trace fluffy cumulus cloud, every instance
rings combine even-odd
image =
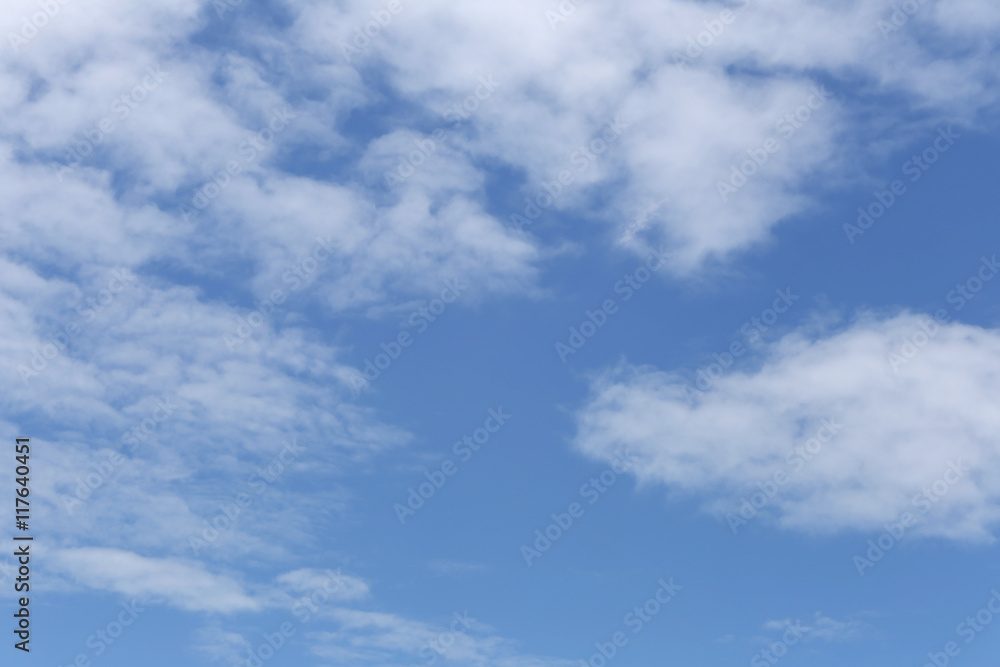
[[[808,209],[815,177],[834,183],[857,177],[890,149],[945,120],[975,125],[978,113],[996,104],[989,39],[998,17],[986,2],[903,3],[897,12],[878,0],[754,2],[631,2],[614,4],[513,2],[498,6],[457,7],[445,1],[375,5],[357,1],[336,5],[299,0],[291,4],[301,13],[292,30],[312,55],[361,69],[383,67],[398,94],[415,105],[433,125],[460,118],[441,146],[508,162],[524,172],[523,189],[498,215],[518,214],[534,222],[559,209],[600,218],[610,226],[608,234],[637,249],[666,240],[676,247],[674,268],[685,273],[765,239],[776,223]],[[891,131],[869,111],[893,96],[919,112],[902,113]],[[625,222],[654,202],[664,202],[640,234],[624,233]],[[954,51],[942,46],[941,37],[960,38],[971,49]],[[622,133],[601,137],[606,124],[617,117]],[[609,197],[596,198],[609,184],[616,186]]]
[[[303,80],[282,82],[262,61],[204,45],[197,35],[233,22],[246,29],[246,41],[265,40],[263,26],[236,10],[218,14],[209,2],[164,2],[133,9],[110,1],[89,8],[75,3],[16,2],[7,9],[2,28],[10,51],[1,63],[7,131],[0,140],[0,196],[7,211],[2,232],[4,283],[0,290],[6,432],[22,433],[32,424],[51,424],[60,450],[42,447],[36,459],[49,473],[37,481],[38,511],[60,546],[115,549],[153,570],[174,561],[146,560],[154,554],[227,563],[251,552],[278,562],[289,558],[274,534],[305,541],[315,508],[345,509],[348,494],[336,481],[353,461],[406,442],[407,435],[348,400],[347,381],[356,374],[309,318],[314,306],[329,312],[406,303],[436,295],[446,280],[460,280],[478,294],[531,288],[538,252],[531,242],[492,219],[475,196],[476,177],[458,179],[455,186],[416,179],[399,201],[383,201],[362,184],[322,174],[323,163],[308,177],[294,167],[305,146],[320,148],[327,156],[351,152],[338,130],[349,111],[371,100],[353,68],[314,63]],[[51,567],[122,593],[80,562],[83,556],[53,560]],[[462,157],[439,151],[446,163],[427,166],[428,173],[460,170]],[[258,43],[276,59],[289,58],[292,41]]]
[[[626,366],[595,381],[592,397],[579,414],[577,444],[587,454],[608,459],[625,446],[634,458],[633,472],[643,484],[663,484],[674,492],[700,498],[709,511],[726,516],[732,526],[742,527],[748,519],[772,520],[783,528],[814,532],[875,529],[908,513],[916,519],[915,533],[965,540],[991,540],[1000,512],[1000,484],[992,473],[1000,462],[1000,444],[995,437],[1000,418],[990,406],[1000,381],[1000,331],[959,324],[940,324],[923,315],[903,313],[890,318],[864,314],[838,331],[802,330],[771,344],[754,370],[712,373],[716,379],[696,385],[678,374]]]
[[[351,506],[350,494],[336,482],[356,463],[405,444],[410,436],[354,402],[338,330],[354,317],[379,316],[436,296],[447,281],[464,281],[472,299],[541,293],[544,264],[579,226],[549,224],[561,214],[594,220],[604,237],[641,252],[667,243],[679,275],[763,241],[777,223],[811,206],[807,182],[855,179],[894,146],[943,121],[972,126],[995,102],[996,55],[988,39],[1000,16],[987,0],[942,0],[896,18],[879,0],[756,2],[495,3],[164,0],[138,4],[116,0],[11,0],[0,18],[5,54],[0,60],[0,205],[0,360],[4,434],[49,429],[39,453],[36,514],[52,531],[52,574],[85,588],[159,596],[186,610],[254,610],[269,606],[271,580],[242,582],[230,569],[248,554],[287,573],[279,584],[295,591],[316,581],[281,544],[310,544],[310,517]],[[894,371],[883,356],[918,321],[909,315],[886,320],[869,318],[825,339],[796,335],[780,342],[759,372],[726,376],[690,405],[671,375],[641,370],[602,380],[581,422],[580,446],[599,457],[626,441],[637,454],[639,476],[698,493],[750,489],[826,418],[844,429],[790,481],[770,509],[783,525],[815,528],[868,527],[893,517],[958,459],[971,467],[923,518],[925,533],[985,539],[996,516],[997,484],[981,472],[995,461],[988,396],[995,387],[995,333],[957,325],[944,326],[918,358]],[[391,662],[386,646],[419,651],[434,629],[392,616],[341,611],[318,653],[328,660]],[[546,664],[491,637],[461,640],[454,650],[466,664]],[[868,111],[886,100],[916,109],[889,132]],[[215,590],[213,608],[194,603],[194,584]],[[231,650],[245,643],[227,628],[212,636]],[[368,584],[354,582],[346,599],[361,600]],[[846,158],[856,146],[866,146],[863,161]]]
[[[239,3],[162,2],[127,12],[115,2],[98,3],[91,13],[70,2],[33,26],[39,6],[28,1],[14,3],[3,25],[13,57],[5,60],[7,136],[3,144],[4,202],[19,214],[10,221],[10,249],[45,246],[45,259],[73,267],[102,254],[140,263],[158,258],[210,275],[236,263],[249,263],[257,298],[301,259],[317,236],[331,235],[342,244],[334,259],[316,276],[334,309],[372,304],[401,291],[413,298],[454,273],[468,275],[484,292],[528,288],[540,253],[534,242],[514,232],[510,216],[518,213],[530,231],[540,218],[562,209],[604,220],[610,236],[638,249],[666,240],[675,247],[674,267],[685,272],[764,239],[776,223],[810,206],[806,183],[819,173],[838,183],[868,166],[846,156],[861,145],[871,157],[942,120],[970,124],[995,101],[987,36],[998,20],[987,2],[940,2],[897,17],[877,0],[758,3],[632,2],[617,5],[510,3],[460,8],[451,3],[318,3],[296,0],[275,6],[286,20],[264,27]],[[519,195],[487,202],[488,165],[500,162],[524,176]],[[865,111],[890,94],[921,110],[889,132]],[[344,132],[389,96],[408,111],[360,133]],[[226,51],[214,49],[200,35],[229,26],[240,28]],[[655,201],[661,203],[639,233],[625,233],[624,224]],[[959,37],[971,48],[956,53],[942,49],[938,36]],[[211,239],[238,234],[239,244],[221,248]]]

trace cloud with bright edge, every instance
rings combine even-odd
[[[248,468],[271,457],[287,423],[301,423],[316,444],[307,461],[323,473],[340,472],[345,459],[403,444],[408,437],[344,398],[349,374],[333,345],[322,341],[300,314],[315,303],[337,315],[359,308],[375,314],[429,295],[445,278],[467,278],[478,296],[534,293],[550,242],[534,223],[518,233],[509,218],[567,169],[575,176],[546,212],[595,217],[610,238],[640,252],[666,241],[681,275],[765,241],[778,223],[810,209],[815,184],[861,181],[893,151],[949,123],[971,128],[996,105],[994,36],[1000,14],[990,0],[950,0],[927,5],[900,30],[879,34],[888,10],[881,0],[749,2],[710,46],[680,68],[676,58],[728,4],[698,2],[583,3],[555,24],[534,1],[460,4],[438,0],[410,4],[356,59],[345,61],[342,48],[369,19],[370,3],[287,0],[287,25],[258,25],[244,4],[218,18],[211,3],[187,0],[133,4],[107,0],[66,4],[35,37],[0,62],[0,104],[7,132],[0,139],[0,196],[5,206],[0,321],[6,432],[35,416],[60,417],[66,463],[38,457],[55,474],[42,499],[72,492],[81,468],[116,447],[122,432],[144,419],[166,389],[185,407],[144,444],[148,461],[130,461],[72,517],[53,501],[38,505],[38,518],[55,530],[52,569],[87,586],[124,594],[163,594],[183,609],[200,609],[191,589],[170,584],[188,577],[220,593],[211,611],[261,608],[234,578],[187,560],[182,536],[196,534]],[[915,316],[863,320],[838,334],[792,336],[775,345],[761,370],[724,377],[692,407],[676,395],[679,378],[637,368],[601,381],[581,425],[580,446],[597,457],[628,441],[640,455],[639,477],[703,496],[720,513],[782,463],[821,418],[841,418],[845,427],[769,507],[779,525],[801,529],[871,528],[911,505],[911,496],[943,475],[952,456],[976,465],[924,518],[920,532],[964,539],[988,539],[997,514],[997,486],[981,473],[996,464],[990,403],[996,336],[988,330],[949,324],[913,362],[892,373],[883,355],[917,324]],[[472,95],[483,76],[501,83],[401,187],[388,191],[382,175],[423,138],[403,121],[372,138],[345,136],[346,120],[386,94],[365,79],[372,67],[412,118],[445,119],[442,111]],[[303,509],[318,501],[274,488],[286,511],[261,508],[222,538],[227,548],[204,554],[214,568],[249,551],[284,564],[290,555],[266,539],[276,517],[294,539],[310,534]],[[109,271],[130,268],[141,279],[25,389],[15,370],[104,285]],[[288,307],[233,353],[221,341],[253,302],[268,295],[325,234],[341,243]],[[729,201],[720,200],[717,182],[778,131],[777,121],[806,104],[817,85],[836,90]],[[253,157],[199,216],[181,212],[265,124],[276,107],[293,110],[293,122]],[[69,173],[59,171],[82,140],[146,77],[152,67],[166,75]],[[490,210],[485,165],[498,162],[525,179],[513,210]],[[248,293],[238,300],[204,292],[191,285],[226,278],[235,267],[247,275]],[[237,43],[214,50],[198,38],[216,19],[234,23]],[[36,0],[12,0],[0,21],[5,36],[39,9]],[[580,153],[619,114],[627,129],[598,156]],[[303,175],[289,156],[304,146],[318,150],[318,174]],[[871,110],[901,101],[904,109],[891,133]],[[105,528],[100,546],[78,546],[97,523],[144,529]],[[208,459],[213,477],[195,485],[190,461]],[[655,202],[660,204],[635,234],[621,227]],[[344,624],[359,633],[379,624],[366,616]],[[256,433],[244,425],[265,412],[275,416]],[[957,41],[965,47],[956,53],[939,46]],[[263,61],[288,74],[275,79]]]
[[[912,533],[968,541],[991,541],[1000,513],[1000,480],[990,472],[1000,466],[1000,415],[993,406],[1000,386],[1000,331],[957,323],[937,325],[928,316],[905,312],[889,318],[866,313],[835,331],[806,327],[768,345],[755,369],[729,371],[702,391],[682,374],[625,365],[594,380],[590,399],[577,415],[576,446],[588,455],[609,460],[624,446],[635,459],[631,471],[642,485],[663,485],[673,492],[701,500],[706,510],[720,516],[738,516],[742,501],[759,492],[770,493],[756,520],[770,520],[785,529],[817,533],[845,530],[872,531],[908,512],[918,518]],[[784,474],[784,483],[774,486],[775,472]]]

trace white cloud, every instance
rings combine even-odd
[[[218,627],[201,628],[197,634],[194,647],[209,656],[213,661],[223,663],[234,667],[243,662],[243,658],[252,650],[252,645],[240,633],[230,632]]]
[[[358,577],[342,574],[338,571],[303,568],[280,575],[275,581],[295,593],[310,593],[316,590],[323,589],[335,600],[354,600],[366,598],[369,593],[369,587],[367,583]]]
[[[825,616],[820,612],[815,612],[813,623],[809,628],[811,637],[830,642],[840,642],[855,641],[864,637],[872,631],[869,625],[857,619],[849,619],[841,621]]]
[[[644,236],[647,243],[630,242],[638,251],[665,238],[675,246],[674,268],[684,273],[765,240],[778,222],[809,209],[817,181],[835,185],[861,180],[887,151],[915,139],[916,134],[944,121],[973,124],[979,112],[996,104],[996,92],[989,84],[997,59],[989,48],[989,34],[999,19],[988,3],[966,0],[924,6],[897,31],[883,37],[878,21],[891,18],[892,9],[880,0],[747,2],[635,1],[608,6],[590,3],[563,3],[574,10],[554,25],[545,14],[557,8],[521,0],[504,4],[502,12],[485,5],[462,7],[441,0],[407,4],[349,64],[361,69],[386,66],[393,88],[431,119],[471,93],[481,76],[491,75],[503,85],[466,121],[460,144],[471,156],[499,159],[526,171],[525,194],[532,196],[571,164],[570,155],[619,112],[631,126],[620,143],[595,160],[553,207],[601,218],[611,225],[610,236],[647,201],[668,200]],[[313,57],[348,64],[341,51],[371,19],[369,2],[347,2],[335,8],[307,0],[289,3],[302,12],[292,31]],[[783,145],[736,196],[723,203],[716,186],[746,154],[772,136]],[[812,86],[823,82],[836,96],[793,136],[782,136],[775,123],[804,103]],[[599,210],[588,186],[613,184],[610,203]],[[677,58],[698,38],[708,42],[683,69],[676,67]],[[975,46],[960,52],[941,47],[943,35]],[[885,127],[885,105],[892,105],[896,128]],[[453,172],[422,175],[454,183]],[[721,11],[733,12],[728,25],[718,23]],[[714,22],[716,35],[706,32],[706,22]]]
[[[848,180],[845,154],[877,136],[880,155],[946,116],[969,124],[994,101],[996,58],[987,42],[1000,16],[986,0],[941,1],[885,40],[875,29],[884,1],[755,3],[683,72],[672,59],[724,6],[701,2],[585,3],[553,31],[540,4],[522,0],[495,5],[434,0],[409,4],[356,61],[344,62],[339,46],[370,20],[371,2],[287,2],[291,27],[257,24],[246,3],[222,19],[239,26],[217,46],[201,38],[216,18],[204,0],[164,0],[143,4],[74,0],[0,67],[0,104],[7,129],[0,141],[0,198],[5,210],[0,307],[0,367],[11,380],[1,389],[10,432],[43,419],[60,448],[40,451],[37,515],[54,533],[53,568],[90,587],[130,595],[161,595],[184,610],[257,610],[317,582],[315,570],[294,570],[251,595],[235,577],[212,573],[253,553],[262,561],[294,568],[284,544],[310,544],[310,518],[351,505],[339,481],[350,463],[405,443],[409,437],[345,398],[349,375],[333,333],[312,328],[309,307],[316,303],[340,316],[359,308],[382,314],[437,292],[443,279],[461,278],[477,296],[536,293],[539,268],[549,251],[538,238],[508,229],[507,211],[493,211],[492,166],[525,176],[527,196],[574,164],[572,154],[619,113],[630,125],[612,147],[582,170],[553,207],[606,221],[608,240],[620,235],[619,223],[650,201],[662,202],[632,246],[671,241],[678,271],[688,271],[764,240],[778,221],[808,208],[815,175]],[[581,446],[598,456],[629,440],[644,459],[638,475],[704,494],[744,489],[760,479],[814,420],[839,410],[846,430],[772,507],[788,527],[873,527],[908,505],[909,495],[942,474],[948,458],[964,456],[987,472],[995,462],[990,414],[995,336],[989,331],[951,325],[900,375],[886,375],[885,342],[913,322],[903,317],[865,322],[825,339],[786,338],[760,372],[723,379],[696,408],[678,402],[675,378],[651,372],[603,383],[582,425]],[[419,650],[440,628],[386,614],[339,610],[340,630],[321,637],[328,659],[390,661]],[[725,206],[715,188],[735,161],[775,132],[775,119],[802,104],[819,80],[851,89],[851,100],[835,97]],[[309,449],[205,555],[206,567],[187,560],[188,543],[289,437]],[[997,485],[974,471],[926,518],[925,533],[983,539],[996,516]],[[309,284],[234,351],[223,345],[251,297],[266,297],[321,236],[340,244]],[[444,125],[443,110],[472,93],[484,75],[501,85],[403,184],[387,192],[382,175],[427,134],[412,128]],[[16,366],[24,363],[123,267],[141,276],[37,376],[22,384]],[[122,433],[147,419],[163,395],[175,396],[181,407],[71,515],[58,499],[73,492],[97,460],[119,450]],[[295,121],[247,163],[199,217],[185,221],[177,212],[265,124],[271,108],[294,108]],[[61,180],[53,166],[114,111],[115,100],[141,83],[152,65],[167,76]],[[505,639],[470,634],[455,645],[455,659],[478,664],[558,664],[518,655]],[[922,112],[891,136],[862,119],[896,95]],[[5,8],[0,34],[21,30],[21,19],[38,11],[37,0],[14,0]],[[963,53],[942,53],[934,45],[940,32],[969,46]],[[343,595],[360,600],[368,584],[354,578]],[[246,645],[232,632],[215,637],[235,650]],[[593,195],[614,184],[606,206]],[[379,118],[388,98],[403,104]],[[377,121],[354,133],[364,114]]]
[[[324,615],[339,626],[337,630],[310,633],[313,653],[333,664],[368,664],[386,667],[410,665],[417,661],[428,663],[432,658],[445,664],[510,667],[571,667],[573,661],[520,654],[515,642],[490,633],[492,629],[468,615],[466,611],[456,612],[449,623],[439,626],[407,619],[393,614],[337,608],[330,610]]]
[[[39,500],[34,509],[40,520],[53,529],[56,546],[92,546],[234,563],[253,553],[257,558],[285,563],[291,557],[284,545],[310,541],[312,517],[346,510],[351,500],[344,475],[352,465],[407,442],[408,434],[383,424],[371,410],[347,402],[349,369],[338,360],[339,350],[316,340],[313,334],[288,326],[279,330],[273,318],[231,352],[225,343],[243,312],[220,303],[204,302],[196,289],[163,286],[158,279],[140,275],[89,320],[74,308],[82,296],[96,296],[109,275],[99,273],[81,289],[61,279],[45,280],[27,268],[14,265],[0,296],[0,336],[10,412],[27,421],[40,416],[55,430],[31,429],[39,447],[34,459],[47,473],[34,482]],[[42,368],[33,365],[34,353],[57,352],[49,334],[64,332],[67,323],[79,323],[79,333],[63,339],[64,348]],[[240,493],[251,499],[234,520],[221,516],[223,506],[233,508]],[[290,459],[281,452],[292,441],[300,448]],[[21,381],[19,365],[38,373]],[[274,468],[266,482],[256,470]],[[218,536],[196,552],[191,545]],[[13,473],[6,460],[0,468]]]
[[[996,62],[986,50],[942,54],[931,36],[943,31],[978,44],[998,20],[988,3],[963,0],[924,8],[898,33],[883,39],[875,24],[888,10],[877,0],[842,3],[787,1],[730,8],[736,18],[682,71],[674,59],[727,5],[697,2],[631,2],[610,8],[584,3],[553,30],[542,6],[521,0],[497,9],[440,2],[406,4],[358,59],[346,62],[339,47],[370,20],[371,3],[288,2],[293,21],[287,30],[261,30],[240,7],[223,18],[246,28],[240,40],[263,55],[264,63],[237,52],[219,53],[189,40],[214,19],[210,6],[196,2],[165,2],[122,13],[119,2],[100,2],[93,17],[71,2],[5,70],[11,94],[4,98],[13,140],[3,147],[4,200],[13,211],[10,246],[32,261],[57,261],[79,268],[98,256],[134,267],[151,260],[173,262],[213,277],[235,262],[251,263],[254,294],[262,296],[317,235],[332,234],[345,245],[316,281],[335,310],[423,296],[447,274],[468,276],[482,293],[532,290],[542,253],[537,242],[504,229],[509,211],[485,211],[486,162],[499,162],[526,174],[525,195],[534,196],[564,168],[576,178],[553,206],[605,220],[608,236],[638,250],[667,239],[674,247],[673,267],[684,273],[766,239],[777,222],[808,209],[817,176],[838,184],[871,165],[847,158],[857,146],[875,146],[873,158],[944,118],[970,124],[996,98],[987,82]],[[441,128],[447,106],[471,94],[485,75],[501,84],[435,151],[395,193],[386,193],[382,176],[425,135],[400,127],[424,118]],[[239,173],[195,223],[180,221],[175,208],[236,156],[241,142],[262,127],[274,107],[294,108],[296,120]],[[52,168],[155,63],[168,77],[60,184]],[[387,83],[410,107],[382,133],[353,144],[341,134],[348,115],[382,99],[363,76],[371,65],[386,66]],[[726,203],[717,187],[747,155],[775,136],[782,148]],[[819,80],[840,91],[787,140],[776,130],[776,120],[800,107]],[[630,126],[608,151],[577,172],[571,156],[619,113]],[[896,135],[864,119],[895,94],[923,109],[921,119],[902,117]],[[337,156],[338,167],[309,177],[291,173],[290,150]],[[643,232],[622,238],[622,225],[649,201],[664,202]],[[598,207],[594,189],[615,183],[609,202]],[[27,0],[16,4],[10,21],[36,8]],[[239,237],[238,248],[213,243],[219,235]],[[276,80],[267,65],[296,73]]]
[[[1000,483],[995,473],[1000,462],[1000,446],[996,438],[1000,417],[991,405],[1000,385],[1000,331],[959,324],[942,325],[929,340],[921,332],[929,317],[905,313],[888,318],[864,314],[840,331],[798,331],[770,345],[758,369],[722,375],[699,396],[681,375],[626,366],[595,381],[592,397],[578,415],[577,447],[591,456],[609,459],[624,445],[635,458],[634,473],[642,484],[661,483],[674,491],[700,497],[711,513],[737,515],[742,499],[773,486],[776,471],[788,476],[760,511],[784,528],[820,532],[843,529],[872,530],[908,511],[921,520],[914,532],[965,540],[993,540],[991,529],[1000,518]],[[913,359],[894,370],[889,357],[912,340],[927,343]],[[830,438],[831,430],[820,430],[825,419],[843,426]],[[970,469],[958,476],[955,463]],[[808,440],[818,433],[827,443]]]
[[[804,641],[811,641],[818,640],[836,643],[854,641],[861,639],[871,634],[874,630],[870,625],[856,618],[851,618],[841,621],[826,616],[819,612],[815,612],[812,624],[804,624],[800,621],[793,622],[792,619],[776,620],[769,620],[763,626],[765,630],[776,631],[782,631],[791,626],[804,633]]]
[[[132,597],[150,597],[163,598],[168,603],[184,610],[229,613],[239,611],[252,611],[261,609],[261,604],[246,593],[240,583],[228,576],[209,573],[199,562],[183,560],[145,557],[132,552],[116,549],[88,547],[56,550],[48,555],[53,566],[89,588],[109,591]]]

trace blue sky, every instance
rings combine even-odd
[[[4,11],[2,284],[4,480],[14,485],[14,438],[32,437],[32,652],[5,647],[11,664],[66,665],[564,666],[929,664],[986,667],[999,646],[1000,570],[997,565],[1000,351],[995,183],[998,7],[985,0],[802,2],[458,3],[162,0],[137,7],[113,0],[84,4],[17,0]],[[4,608],[15,608],[10,554],[0,561]]]

